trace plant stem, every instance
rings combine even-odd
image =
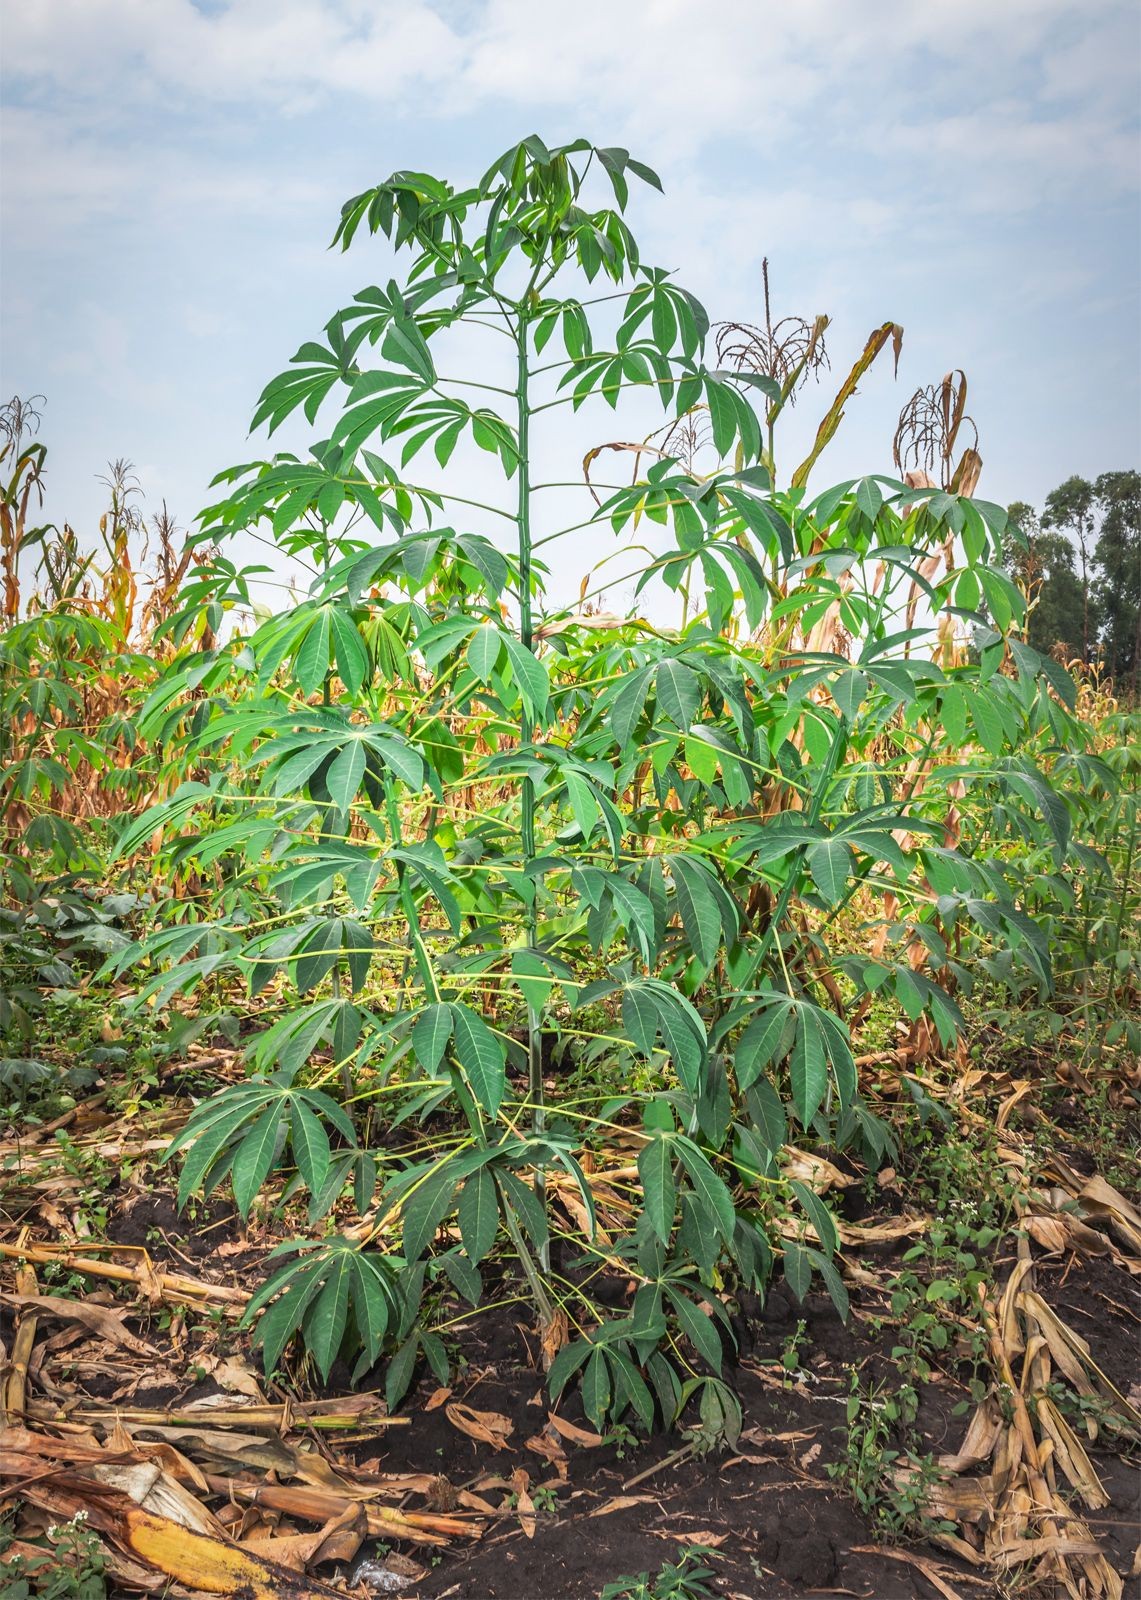
[[[517,514],[519,570],[520,638],[525,649],[534,652],[534,636],[531,589],[532,577],[532,545],[530,519],[529,433],[530,411],[528,388],[527,297],[518,306],[517,340],[518,358],[516,395],[518,411],[518,509]],[[540,1139],[545,1131],[544,1088],[542,1074],[542,1009],[528,999],[527,1016],[528,1091],[531,1108],[531,1136]],[[535,789],[532,777],[524,775],[521,788],[521,847],[525,868],[536,858],[535,827]],[[538,945],[537,886],[533,886],[533,895],[527,914],[527,941],[532,950]],[[520,706],[520,746],[525,746],[533,740],[534,724],[525,703]],[[545,1175],[536,1167],[534,1183],[537,1201],[545,1205]],[[540,1252],[543,1271],[550,1271],[548,1246]]]

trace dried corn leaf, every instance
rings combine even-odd
[[[81,1324],[100,1337],[135,1354],[157,1358],[161,1353],[131,1333],[123,1326],[126,1312],[87,1301],[71,1301],[60,1297],[13,1293],[0,1291],[0,1301],[19,1310],[32,1309],[40,1316]]]
[[[1054,1448],[1053,1458],[1089,1509],[1099,1509],[1108,1505],[1110,1499],[1083,1447],[1054,1403],[1047,1396],[1039,1394],[1036,1407],[1038,1422]]]
[[[514,1421],[500,1413],[480,1411],[461,1402],[452,1402],[445,1407],[445,1414],[454,1427],[476,1441],[487,1444],[496,1450],[511,1449],[506,1440],[514,1431]]]

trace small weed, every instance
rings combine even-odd
[[[604,1443],[614,1445],[617,1458],[624,1461],[640,1442],[639,1437],[633,1429],[626,1424],[618,1423],[613,1426],[605,1436]]]
[[[788,1335],[782,1348],[781,1357],[781,1364],[787,1374],[791,1374],[800,1370],[800,1353],[806,1339],[807,1327],[805,1320],[799,1319],[794,1330]]]
[[[46,1532],[42,1561],[7,1554],[11,1538],[8,1528],[0,1528],[0,1562],[5,1574],[3,1600],[29,1600],[33,1595],[39,1600],[106,1600],[105,1557],[98,1537],[85,1523],[86,1514],[81,1511],[70,1523],[50,1526]]]
[[[601,1591],[599,1600],[702,1600],[713,1593],[706,1581],[714,1576],[713,1569],[704,1564],[711,1552],[705,1547],[698,1545],[680,1549],[678,1561],[664,1563],[654,1576],[646,1570],[635,1576],[623,1576],[607,1584]]]
[[[847,1442],[844,1458],[828,1466],[828,1474],[846,1489],[883,1538],[892,1539],[954,1531],[954,1524],[933,1520],[926,1511],[931,1488],[940,1479],[940,1471],[931,1454],[917,1455],[895,1448],[893,1440],[901,1430],[909,1436],[919,1406],[915,1389],[905,1382],[895,1394],[878,1387],[863,1391],[854,1368],[850,1375],[850,1391],[847,1402]]]

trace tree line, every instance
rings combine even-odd
[[[1012,576],[1024,586],[1032,604],[1027,628],[1029,643],[1042,652],[1101,666],[1117,685],[1137,697],[1141,689],[1141,471],[1127,470],[1102,473],[1092,482],[1075,474],[1048,494],[1041,512],[1027,502],[1014,502],[1008,509],[1010,521],[1006,543],[1006,564]]]

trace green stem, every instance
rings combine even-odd
[[[517,340],[518,362],[517,370],[518,444],[519,455],[517,524],[518,528],[520,638],[525,649],[534,652],[534,633],[531,590],[533,565],[530,517],[529,434],[530,419],[528,353],[528,294],[518,305]],[[542,1069],[542,1009],[528,1000],[527,1050],[528,1058],[528,1079],[532,1137],[542,1138],[546,1126]],[[521,848],[525,868],[536,858],[535,818],[536,802],[534,780],[524,775],[521,788]],[[527,913],[527,940],[532,950],[538,946],[537,885]],[[530,712],[521,704],[519,730],[521,747],[530,744],[535,730]],[[540,1205],[545,1205],[545,1176],[536,1168],[534,1189]],[[549,1271],[549,1248],[540,1252],[543,1271]]]

